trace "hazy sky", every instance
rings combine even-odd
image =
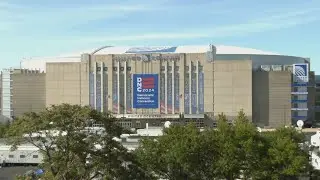
[[[97,1],[78,0],[0,0],[0,51],[1,55],[0,68],[4,68],[12,66],[17,66],[23,57],[44,56],[52,56],[71,53],[106,45],[135,45],[139,46],[178,45],[204,45],[208,44],[229,45],[247,47],[289,55],[311,57],[311,68],[320,74],[320,55],[318,51],[320,47],[320,0],[218,0],[214,1],[204,0],[104,0]]]

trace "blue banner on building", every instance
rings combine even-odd
[[[172,73],[169,72],[167,76],[167,111],[170,115],[172,113],[173,105],[172,86]]]
[[[174,79],[175,77],[174,84],[174,95],[175,93],[174,108],[175,114],[179,114],[180,112],[180,97],[179,93],[180,95],[179,86],[180,74],[177,72],[175,72],[175,74]]]
[[[101,73],[97,73],[96,76],[96,110],[100,112],[101,110]]]
[[[117,75],[118,75],[117,73],[113,73],[113,82],[112,97],[112,102],[113,106],[112,109],[113,113],[118,113],[118,82]]]
[[[308,64],[293,64],[293,68],[294,82],[297,83],[308,83],[309,79],[309,71]]]
[[[144,109],[150,108],[155,109],[159,107],[158,100],[158,74],[133,74],[133,108],[146,108]]]
[[[185,114],[189,114],[190,112],[190,101],[189,88],[190,84],[189,79],[190,74],[188,73],[186,73],[185,76],[184,92],[184,112]]]
[[[195,73],[193,71],[191,78],[192,76],[191,85],[191,107],[192,111],[191,114],[196,114],[197,112],[197,103],[198,105],[197,100],[197,78]]]
[[[94,82],[95,84],[94,79],[94,74],[95,73],[91,72],[89,74],[89,103],[92,108],[93,108],[95,107],[94,102],[95,102],[94,99],[95,98],[94,95],[95,95],[94,88]]]
[[[202,114],[204,113],[204,74],[203,72],[199,72],[199,80],[198,78],[199,84],[199,90],[198,94],[199,102],[199,113]]]

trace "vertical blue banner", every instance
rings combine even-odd
[[[176,71],[175,74],[174,86],[175,102],[174,101],[175,112],[173,113],[178,114],[180,113],[180,95],[179,88],[180,82],[179,84],[180,76],[179,72]]]
[[[166,92],[165,87],[165,75],[162,71],[160,74],[160,114],[164,114],[165,112],[165,107],[166,109],[165,102],[165,90]]]
[[[94,82],[95,84],[94,79],[94,74],[95,73],[91,72],[89,74],[89,105],[93,108],[95,107],[94,102],[94,93],[95,95],[94,88]]]
[[[112,97],[112,101],[113,107],[112,109],[113,113],[118,113],[118,84],[117,73],[113,73],[113,82]]]
[[[192,78],[191,82],[192,80],[191,84],[192,82],[191,87],[191,105],[192,113],[190,114],[196,114],[197,112],[197,77],[195,72],[192,72],[192,76],[191,80]]]
[[[145,109],[150,108],[154,109],[158,108],[158,74],[133,74],[133,108],[143,108]]]
[[[100,112],[101,110],[101,73],[97,73],[96,76],[96,110]]]
[[[184,113],[186,114],[190,114],[190,104],[189,89],[190,84],[189,79],[189,75],[191,74],[187,73],[186,72],[185,77],[184,93]]]
[[[108,110],[108,77],[107,72],[104,72],[103,77],[103,87],[104,85],[103,89],[104,87],[103,94],[103,102],[104,102],[103,106],[104,112],[107,112]]]
[[[131,114],[132,112],[132,77],[130,72],[127,73],[126,89],[126,112],[127,114]]]
[[[173,98],[172,93],[172,74],[173,73],[169,72],[167,74],[167,113],[170,114],[172,113]]]
[[[199,72],[199,90],[198,94],[199,102],[199,113],[202,114],[204,113],[204,74],[203,72]]]

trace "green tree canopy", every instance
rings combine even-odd
[[[98,112],[89,107],[84,107],[77,105],[61,104],[63,105],[53,106],[39,113],[30,112],[16,119],[10,127],[8,134],[13,150],[21,143],[30,143],[37,147],[45,155],[43,167],[54,179],[64,180],[73,180],[90,179],[100,176],[106,179],[141,179],[148,178],[147,174],[140,168],[133,154],[129,153],[120,143],[113,139],[120,136],[125,131],[115,123],[115,119],[109,115]],[[87,128],[93,123],[97,123],[102,124],[103,128],[97,129]]]
[[[263,133],[258,132],[256,127],[250,121],[246,116],[241,110],[231,125],[223,113],[218,116],[218,121],[217,128],[212,128],[204,129],[202,132],[192,124],[185,126],[174,125],[169,128],[164,129],[164,135],[155,139],[144,139],[136,151],[137,156],[145,169],[163,178],[172,180],[185,179],[211,179],[222,179],[233,180],[238,178],[245,179],[280,179],[297,177],[305,172],[309,166],[308,153],[298,145],[303,142],[303,136],[293,128],[281,128],[273,132]]]
[[[4,138],[8,130],[10,125],[10,121],[6,121],[8,122],[0,122],[0,138]]]

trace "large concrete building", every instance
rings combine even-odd
[[[2,115],[0,121],[10,120],[15,117],[22,115],[23,113],[32,111],[34,112],[38,112],[42,110],[46,107],[45,104],[46,101],[45,96],[46,89],[45,88],[45,73],[38,70],[16,69],[10,68],[8,69],[3,69],[1,73],[1,79],[0,91],[1,97],[0,101],[1,115]]]
[[[275,127],[292,124],[301,119],[307,122],[312,122],[314,118],[314,93],[308,93],[314,91],[314,86],[310,83],[314,77],[310,71],[310,60],[306,58],[283,55],[251,49],[228,46],[209,46],[149,47],[115,47],[107,46],[94,50],[71,55],[54,58],[37,58],[27,59],[21,62],[21,68],[45,70],[45,100],[46,106],[63,103],[89,105],[100,111],[113,113],[115,117],[119,118],[119,122],[128,127],[144,127],[147,121],[152,126],[162,125],[166,120],[178,123],[182,123],[191,121],[196,122],[198,126],[215,125],[217,114],[224,113],[231,122],[241,108],[253,122],[262,127]]]

